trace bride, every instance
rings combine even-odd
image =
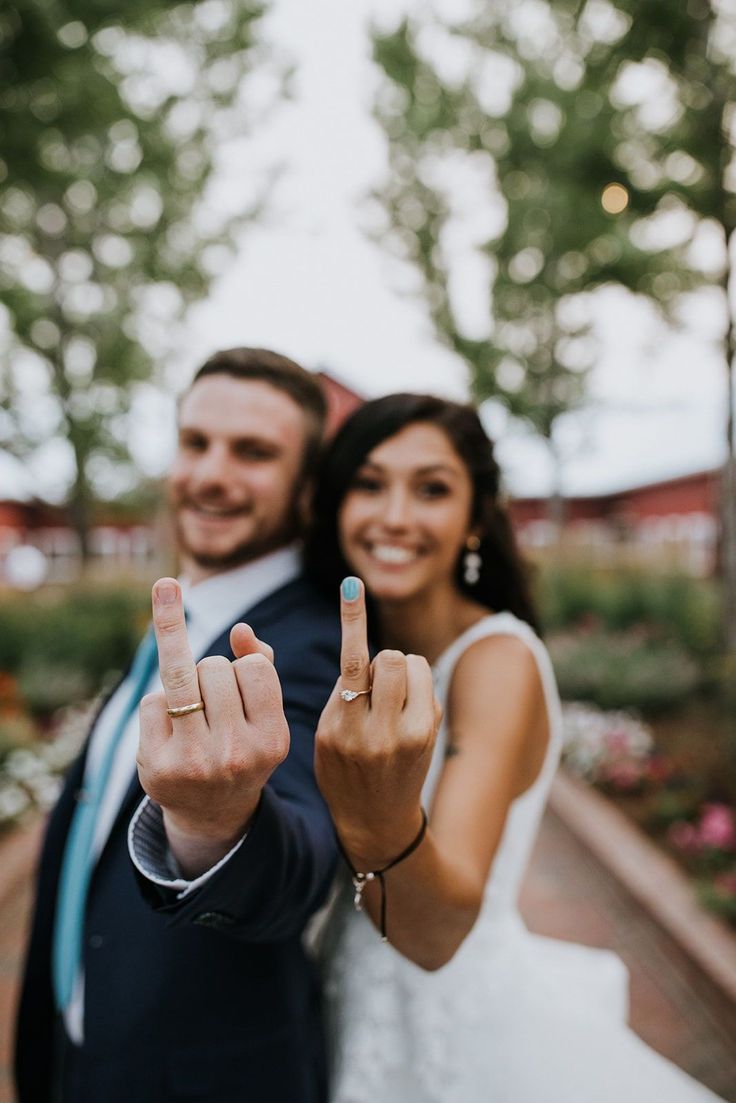
[[[558,694],[499,493],[499,471],[478,417],[471,408],[427,396],[395,395],[365,404],[342,428],[326,456],[307,561],[315,580],[335,594],[341,577],[343,632],[341,676],[320,722],[316,755],[317,780],[331,809],[345,859],[346,877],[322,936],[328,1020],[333,1050],[332,1103],[621,1103],[704,1103],[717,1097],[643,1044],[626,1026],[626,973],[615,954],[532,935],[516,909],[518,892],[560,754],[561,726]],[[384,649],[370,662],[366,632]]]

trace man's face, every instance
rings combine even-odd
[[[298,500],[304,488],[297,486],[301,471],[307,428],[302,410],[290,396],[262,381],[240,380],[222,373],[201,378],[183,398],[179,412],[178,450],[168,479],[169,495],[184,567],[193,582],[260,556],[291,541],[298,529]]]

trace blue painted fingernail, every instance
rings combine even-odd
[[[341,588],[341,592],[344,600],[348,602],[356,601],[360,594],[360,584],[359,579],[353,576],[349,576],[342,581]]]

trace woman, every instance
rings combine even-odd
[[[703,1102],[717,1098],[645,1046],[625,1027],[626,983],[624,967],[613,954],[533,936],[523,926],[515,901],[560,753],[560,707],[550,662],[540,641],[523,571],[499,497],[499,470],[475,411],[429,396],[395,395],[367,403],[344,425],[326,456],[307,561],[315,581],[334,594],[344,575],[359,575],[367,590],[371,638],[385,650],[370,663],[362,585],[350,576],[342,584],[343,642],[341,677],[319,724],[315,768],[353,878],[337,900],[323,937],[328,1008],[334,1049],[332,1103],[538,1103]],[[445,719],[439,724],[429,665]]]

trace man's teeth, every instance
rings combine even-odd
[[[234,512],[232,509],[216,508],[198,505],[194,507],[197,512],[210,516],[217,517],[225,517],[230,515]]]
[[[380,561],[392,564],[405,564],[414,560],[417,553],[406,548],[390,545],[374,545],[371,550],[374,557]]]

